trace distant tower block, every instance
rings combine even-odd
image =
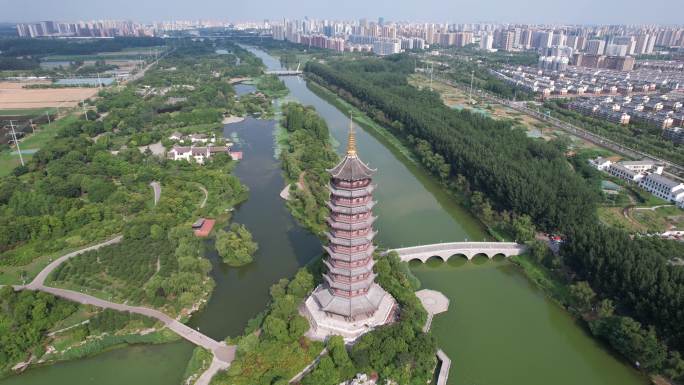
[[[330,215],[327,220],[329,229],[327,233],[329,244],[324,248],[328,255],[324,263],[327,268],[323,284],[317,287],[301,308],[302,313],[309,319],[311,326],[309,337],[316,339],[324,339],[330,335],[341,335],[346,341],[351,341],[377,326],[388,323],[391,319],[396,302],[384,289],[374,282],[376,275],[373,271],[373,253],[375,249],[373,239],[376,233],[372,227],[375,220],[372,211],[374,203],[372,193],[375,187],[371,182],[375,170],[371,169],[357,157],[355,135],[350,121],[349,139],[346,156],[337,166],[329,170],[331,181],[329,187],[331,194],[328,204]]]

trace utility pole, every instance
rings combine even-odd
[[[23,158],[17,138],[13,122],[11,119],[9,122],[10,124],[13,137],[20,159],[21,163],[22,166],[26,166],[25,165]]]
[[[29,119],[30,125],[32,129],[32,133],[35,133],[35,129],[33,124],[32,119]]]
[[[45,113],[47,117],[49,125],[51,125],[51,121],[50,117],[49,112],[46,111]]]
[[[82,102],[82,106],[84,114],[86,121],[89,121],[87,114],[87,111],[85,106],[85,102],[83,100]]]

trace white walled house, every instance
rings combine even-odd
[[[179,132],[175,131],[177,132],[173,132],[169,137],[170,140],[177,141],[181,141],[184,137],[184,135]]]
[[[675,181],[657,174],[649,174],[639,182],[639,186],[656,196],[667,201],[675,203],[676,202],[680,202],[684,200],[684,184]]]
[[[662,174],[663,166],[657,165],[654,161],[646,160],[642,160],[638,161],[623,161],[618,163],[625,168],[638,173],[642,173],[648,171],[658,174]]]
[[[213,155],[219,153],[223,153],[230,154],[230,147],[222,146],[194,147],[195,146],[186,147],[188,146],[174,146],[168,153],[168,158],[175,160],[184,160],[189,161],[193,158],[197,163],[202,164]]]
[[[190,140],[192,144],[200,143],[204,144],[211,143],[215,143],[216,140],[215,137],[209,137],[208,135],[202,134],[193,134],[189,135],[189,140]]]
[[[619,163],[615,163],[610,165],[607,171],[609,174],[629,182],[638,182],[644,177],[644,173],[634,171],[627,168],[623,166]]]
[[[590,165],[600,171],[605,171],[609,168],[612,163],[610,160],[601,157],[597,157],[599,158],[589,160]]]

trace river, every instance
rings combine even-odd
[[[453,261],[443,264],[412,265],[412,269],[426,287],[444,292],[451,300],[450,311],[434,318],[433,329],[439,344],[453,360],[449,384],[469,385],[527,385],[531,384],[636,385],[645,383],[645,379],[615,358],[597,343],[564,312],[530,284],[515,266],[505,261],[471,262]],[[273,158],[273,122],[249,119],[226,127],[225,134],[238,136],[245,157],[234,171],[250,189],[249,200],[236,209],[233,219],[247,226],[260,246],[253,264],[239,269],[224,267],[214,253],[208,253],[214,267],[211,274],[218,284],[205,309],[192,318],[191,324],[216,339],[239,334],[247,321],[266,307],[269,286],[280,278],[292,276],[295,270],[320,254],[320,242],[296,224],[278,195],[283,185],[279,162]],[[377,216],[378,241],[382,246],[396,247],[436,242],[483,239],[485,235],[478,223],[461,208],[431,179],[415,166],[402,160],[381,140],[357,127],[357,145],[360,157],[378,170],[375,212]],[[82,360],[33,369],[22,375],[0,381],[0,385],[77,384],[134,384],[159,385],[178,384],[193,347],[189,343],[179,342],[165,345],[127,347]],[[309,90],[301,77],[284,77],[291,98],[313,106],[326,121],[337,143],[346,143],[348,117]],[[279,62],[262,51],[252,50],[271,69],[280,69]]]

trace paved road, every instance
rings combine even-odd
[[[154,205],[156,206],[158,203],[160,199],[161,193],[161,187],[159,183],[160,182],[154,181],[150,183],[150,185],[153,189],[154,193]]]
[[[117,243],[123,239],[121,235],[101,243],[64,255],[52,262],[37,275],[32,282],[27,285],[17,285],[13,286],[15,290],[30,290],[46,292],[58,297],[83,304],[144,315],[159,320],[167,327],[183,338],[212,352],[214,356],[212,363],[208,369],[201,376],[195,384],[208,385],[215,372],[228,368],[235,357],[236,346],[217,341],[182,323],[158,310],[141,306],[132,306],[108,301],[82,293],[76,291],[46,286],[45,281],[51,272],[62,263],[75,256],[91,250],[95,250],[105,246]]]
[[[218,371],[227,369],[231,365],[225,362],[218,359],[214,356],[211,364],[207,370],[205,370],[195,383],[194,385],[209,385],[213,377]]]

